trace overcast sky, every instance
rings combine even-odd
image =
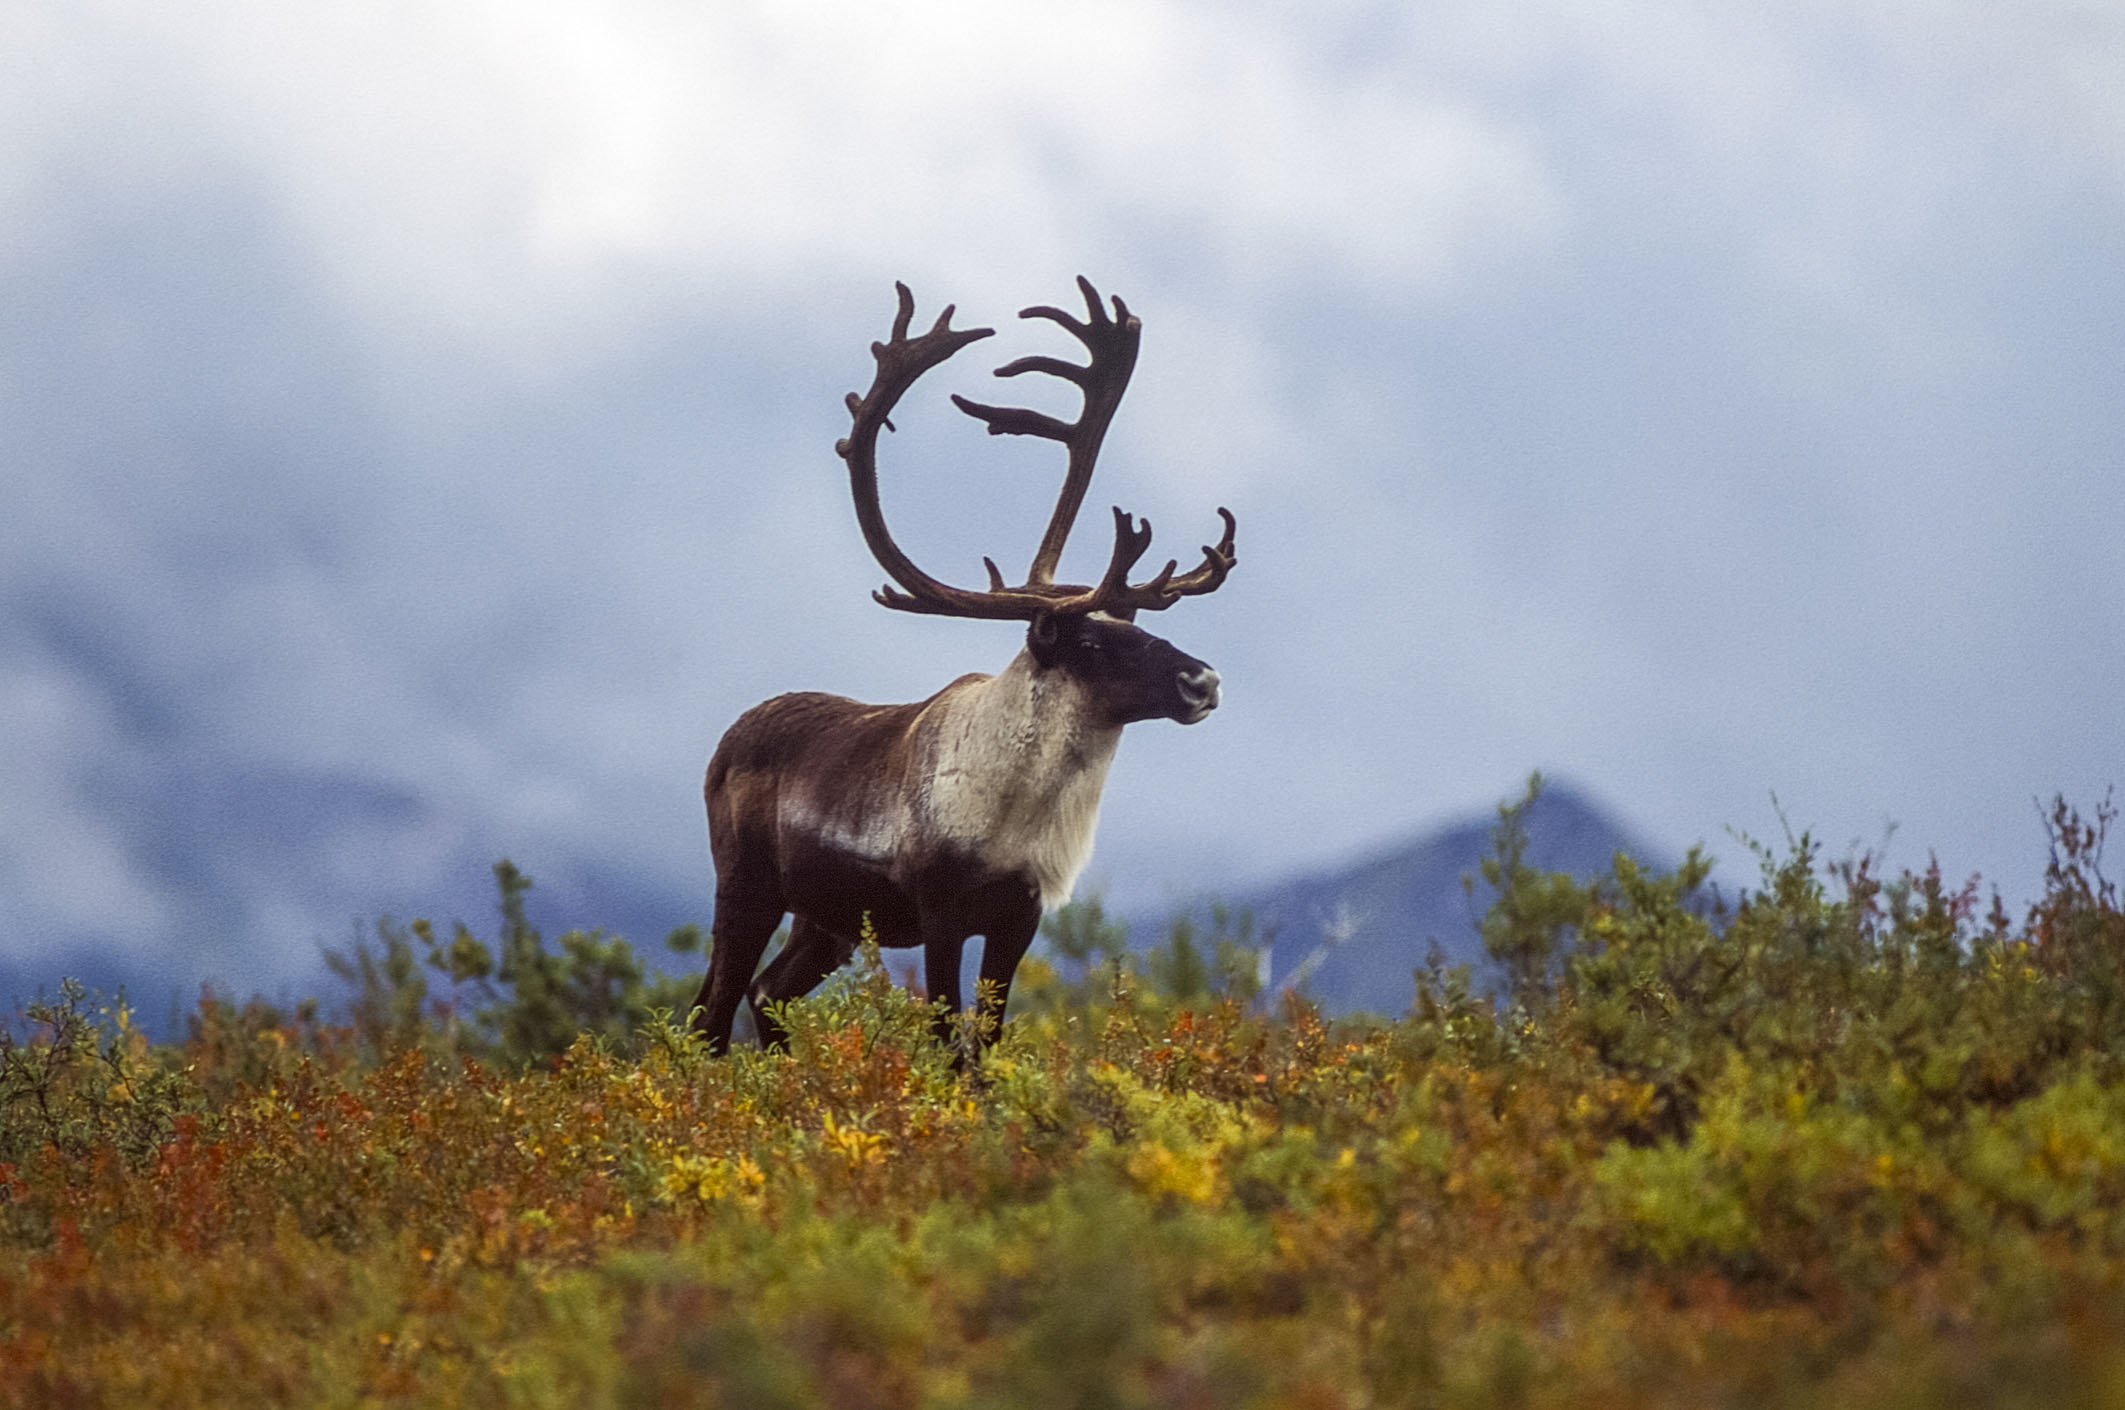
[[[831,448],[893,313],[892,281],[1002,331],[920,385],[881,459],[888,514],[919,563],[962,582],[1031,554],[1061,469],[1052,446],[988,440],[943,397],[1064,399],[987,376],[1008,357],[1070,347],[1014,310],[1069,299],[1082,272],[1143,316],[1144,348],[1069,563],[1097,572],[1108,502],[1145,514],[1185,567],[1232,507],[1241,562],[1224,589],[1147,622],[1222,671],[1227,705],[1202,727],[1135,726],[1114,769],[1091,880],[1143,908],[1348,857],[1498,801],[1536,766],[1578,783],[1660,847],[1707,841],[1731,883],[1755,874],[1729,827],[1776,839],[1784,814],[1842,850],[1883,839],[1894,864],[1983,873],[2019,906],[2042,877],[2038,796],[2094,803],[2124,771],[2125,10],[2111,0],[1656,5],[1610,0],[1296,4],[493,0],[0,0],[0,942],[21,958],[113,945],[166,973],[266,985],[381,912],[488,919],[487,863],[508,854],[534,875],[550,921],[654,929],[708,914],[699,772],[723,727],[758,698],[800,687],[899,701],[1010,658],[1013,628],[886,613]]]

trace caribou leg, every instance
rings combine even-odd
[[[933,1009],[932,1029],[939,1042],[956,1052],[958,1047],[957,1017],[962,1006],[960,975],[966,935],[955,927],[947,927],[926,917],[924,925],[925,985],[928,999]]]
[[[719,896],[711,929],[712,945],[706,976],[694,1004],[693,1027],[706,1037],[710,1054],[721,1055],[727,1052],[736,1009],[784,913],[778,901],[771,910],[760,904],[749,906]]]
[[[981,1049],[1000,1035],[1013,975],[1038,932],[1041,910],[1039,901],[1029,895],[1022,904],[992,923],[984,938],[977,994],[976,1055]]]
[[[748,996],[762,1048],[776,1050],[787,1047],[787,1029],[768,1013],[768,1006],[806,995],[853,954],[854,944],[800,915],[793,919],[790,940],[751,986]]]

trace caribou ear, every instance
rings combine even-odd
[[[1056,654],[1056,649],[1061,637],[1061,625],[1057,614],[1041,610],[1032,617],[1027,632],[1027,648],[1037,662],[1044,667],[1053,665]]]

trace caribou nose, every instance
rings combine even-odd
[[[1182,701],[1198,719],[1217,707],[1220,696],[1218,672],[1207,666],[1200,666],[1194,669],[1181,672],[1177,678],[1177,688]]]

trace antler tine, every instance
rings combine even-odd
[[[1171,587],[1178,595],[1198,595],[1212,591],[1221,585],[1237,561],[1235,550],[1236,522],[1234,515],[1222,505],[1216,510],[1225,526],[1218,545],[1203,545],[1204,562],[1197,568],[1174,582]]]
[[[1077,281],[1089,314],[1082,320],[1058,308],[1042,305],[1022,309],[1020,318],[1053,321],[1087,347],[1088,363],[1078,364],[1048,356],[1021,357],[996,370],[999,377],[1014,377],[1030,372],[1048,373],[1076,385],[1084,395],[1083,408],[1073,423],[1025,408],[992,406],[954,395],[959,409],[985,422],[991,435],[1030,435],[1061,442],[1068,450],[1068,470],[1053,513],[1028,573],[1028,588],[1052,586],[1056,568],[1087,491],[1101,444],[1133,372],[1140,342],[1141,323],[1116,296],[1111,318],[1091,281],[1080,275]]]
[[[1126,584],[1126,571],[1150,544],[1151,530],[1148,519],[1142,522],[1141,543],[1134,543],[1125,565],[1119,524],[1129,518],[1117,507],[1118,537],[1114,563],[1093,596],[1096,600],[1083,610],[1130,616],[1140,610],[1163,611],[1185,596],[1202,595],[1218,589],[1237,562],[1235,550],[1236,520],[1227,508],[1218,508],[1225,529],[1217,546],[1204,545],[1204,561],[1196,568],[1176,578],[1177,560],[1171,560],[1149,582],[1133,585]],[[1123,565],[1118,576],[1115,565]]]
[[[1126,588],[1128,574],[1149,547],[1152,539],[1151,527],[1147,519],[1140,522],[1117,506],[1112,509],[1115,522],[1115,544],[1108,567],[1100,582],[1092,591],[1093,605],[1085,610],[1100,610],[1098,604]]]
[[[1149,581],[1131,585],[1127,576],[1152,543],[1152,527],[1148,519],[1141,521],[1115,506],[1115,544],[1107,570],[1094,588],[1075,590],[1048,586],[1049,610],[1058,613],[1103,613],[1127,619],[1142,611],[1163,611],[1185,596],[1202,595],[1219,587],[1236,563],[1234,548],[1236,521],[1228,509],[1218,509],[1225,530],[1217,546],[1204,546],[1204,562],[1188,573],[1177,575],[1178,561],[1170,559]]]

